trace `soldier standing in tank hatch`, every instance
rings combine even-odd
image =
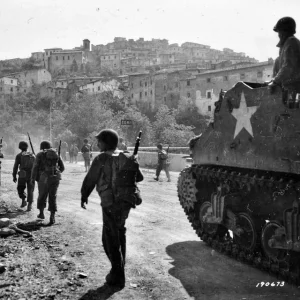
[[[111,263],[112,268],[106,278],[106,282],[110,285],[120,286],[122,289],[125,285],[125,269],[126,247],[126,230],[125,223],[131,209],[142,202],[136,183],[143,180],[143,176],[139,168],[139,165],[136,159],[139,143],[140,135],[137,141],[133,156],[116,150],[118,143],[118,133],[111,129],[104,129],[96,137],[98,141],[97,144],[101,152],[93,161],[91,167],[86,176],[83,182],[81,190],[81,207],[85,209],[85,203],[88,203],[88,198],[95,186],[101,199],[101,203],[103,215],[103,224],[102,241],[105,252]]]
[[[46,206],[47,196],[49,199],[48,209],[50,212],[50,225],[55,224],[55,214],[57,210],[57,204],[56,200],[57,196],[57,191],[61,178],[61,174],[64,170],[64,165],[62,160],[60,156],[59,150],[51,148],[51,143],[48,141],[43,141],[40,145],[40,152],[36,155],[36,159],[32,169],[31,182],[38,181],[38,186],[39,194],[37,202],[37,208],[41,211],[37,217],[41,219],[45,219],[44,212]]]
[[[272,93],[277,85],[285,88],[285,85],[287,85],[292,83],[296,81],[300,81],[300,42],[294,35],[296,32],[296,23],[294,19],[290,17],[284,17],[279,19],[273,30],[278,33],[279,38],[279,42],[276,47],[279,47],[279,57],[276,59],[273,70],[273,74],[274,78],[272,80],[269,84],[269,88]]]

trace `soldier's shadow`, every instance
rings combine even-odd
[[[102,286],[96,289],[91,289],[85,294],[78,299],[79,300],[105,300],[110,298],[114,293],[118,292],[123,289],[119,287],[113,287],[106,284],[103,284]]]

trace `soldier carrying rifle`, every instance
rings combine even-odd
[[[55,214],[57,210],[57,204],[56,199],[57,195],[57,191],[61,177],[61,173],[65,170],[64,165],[62,159],[60,155],[60,151],[61,143],[60,143],[58,151],[51,147],[51,143],[48,141],[43,141],[40,145],[40,152],[36,155],[36,159],[32,169],[31,182],[38,181],[38,186],[39,194],[37,202],[37,207],[40,211],[38,218],[45,219],[44,212],[46,205],[47,198],[49,195],[49,202],[48,209],[50,212],[50,225],[55,224]]]
[[[117,132],[111,129],[104,129],[96,136],[98,146],[101,152],[93,161],[91,166],[83,182],[81,190],[81,207],[85,209],[88,202],[88,198],[95,186],[100,197],[103,215],[103,222],[102,241],[105,252],[111,263],[112,268],[106,278],[106,282],[111,285],[116,285],[123,288],[125,284],[125,270],[126,244],[126,230],[125,223],[131,209],[142,203],[137,183],[143,180],[143,176],[139,168],[139,165],[136,157],[138,150],[141,135],[141,131],[138,137],[133,155],[116,150],[119,138]]]

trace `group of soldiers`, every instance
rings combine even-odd
[[[131,209],[142,203],[142,199],[136,183],[143,180],[143,175],[140,170],[136,155],[139,142],[138,139],[133,155],[129,154],[125,144],[113,129],[105,129],[95,136],[100,153],[93,160],[91,165],[91,158],[92,145],[85,139],[81,151],[84,157],[86,174],[81,189],[81,207],[85,210],[90,195],[95,187],[101,199],[103,222],[102,242],[106,254],[111,263],[111,269],[106,278],[107,284],[125,287],[126,234],[125,223]],[[32,208],[34,184],[37,180],[39,194],[36,207],[40,210],[38,217],[44,219],[44,212],[47,196],[49,197],[50,224],[55,224],[55,214],[57,210],[56,195],[61,175],[64,170],[64,164],[59,152],[51,147],[50,141],[43,141],[40,145],[40,152],[35,156],[28,152],[28,144],[23,141],[18,145],[21,151],[16,157],[13,173],[13,181],[17,182],[17,173],[19,168],[18,193],[22,201],[21,207],[27,206],[29,212]],[[294,35],[296,31],[296,23],[291,17],[284,17],[278,21],[273,30],[278,33],[280,41],[278,45],[279,49],[279,57],[276,61],[274,69],[274,79],[268,83],[271,92],[277,85],[283,88],[292,81],[300,79],[300,42]],[[158,153],[158,165],[154,179],[158,181],[161,170],[165,170],[167,177],[170,182],[168,152],[163,150],[161,144],[157,145]],[[27,196],[25,191],[27,186]]]
[[[139,144],[138,138],[133,155],[130,155],[124,142],[119,140],[118,133],[111,129],[104,129],[96,136],[97,145],[100,150],[100,154],[96,156],[90,166],[91,156],[91,146],[85,138],[82,150],[87,173],[82,184],[81,193],[81,207],[85,209],[88,202],[88,198],[95,187],[101,199],[101,203],[103,216],[103,230],[102,239],[105,252],[111,263],[111,269],[106,278],[106,282],[111,285],[116,285],[124,287],[125,283],[126,231],[125,223],[131,209],[142,203],[142,200],[136,183],[143,180],[143,175],[140,171],[136,156]],[[37,201],[37,207],[39,211],[38,218],[45,219],[44,211],[48,196],[48,211],[50,211],[50,225],[55,224],[55,214],[57,210],[57,204],[56,200],[61,174],[65,169],[62,157],[59,149],[53,148],[49,141],[42,141],[40,145],[40,151],[35,155],[28,151],[28,142],[22,141],[18,144],[21,152],[17,154],[13,169],[13,181],[18,183],[17,188],[18,194],[22,201],[21,207],[27,206],[27,211],[32,211],[33,195],[36,180],[39,194]],[[124,150],[118,150],[118,146]]]

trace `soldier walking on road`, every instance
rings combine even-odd
[[[87,172],[88,171],[90,167],[90,162],[91,158],[90,156],[91,146],[92,145],[88,144],[88,139],[84,139],[84,144],[81,149],[82,155],[84,159],[85,167],[85,172]]]
[[[62,159],[63,161],[67,161],[67,157],[66,154],[68,149],[68,145],[67,142],[62,142],[61,145],[61,153]]]
[[[123,288],[125,285],[125,273],[126,243],[126,230],[125,223],[131,209],[142,202],[136,183],[143,180],[143,175],[139,169],[139,165],[136,159],[136,156],[121,152],[116,150],[118,143],[118,134],[113,130],[107,129],[101,131],[96,137],[98,141],[98,146],[101,152],[93,161],[90,169],[83,182],[81,190],[81,206],[85,209],[85,203],[88,203],[88,198],[95,186],[101,199],[101,203],[103,215],[103,224],[102,241],[105,252],[111,263],[112,267],[109,273],[106,277],[106,282],[111,285],[116,285]]]
[[[34,182],[31,182],[30,177],[31,179],[31,171],[35,160],[35,156],[31,152],[27,152],[28,147],[28,143],[22,140],[19,144],[19,149],[22,151],[16,156],[13,171],[13,180],[16,184],[17,180],[17,171],[19,176],[18,181],[17,188],[19,196],[22,200],[21,208],[27,206],[27,211],[31,211],[32,207],[34,187]],[[27,186],[27,195],[26,195],[25,190]],[[26,196],[28,198],[26,203]],[[18,171],[19,168],[19,173]]]
[[[159,180],[159,176],[161,171],[164,170],[168,179],[168,183],[169,182],[171,181],[169,172],[169,168],[168,153],[164,150],[162,149],[162,145],[160,144],[157,145],[158,153],[158,162],[156,170],[156,177],[153,179],[157,181]]]
[[[74,144],[74,152],[73,153],[75,162],[77,165],[77,159],[79,150],[76,144]]]
[[[64,170],[64,165],[62,160],[59,154],[56,149],[52,148],[49,141],[43,141],[40,145],[40,152],[36,155],[36,159],[32,170],[31,181],[34,182],[35,180],[38,182],[38,186],[39,194],[37,202],[37,207],[40,211],[38,218],[45,219],[44,212],[46,205],[47,197],[49,196],[48,210],[50,211],[50,225],[55,224],[55,214],[57,210],[57,191],[61,178],[61,174]]]
[[[74,157],[74,146],[72,143],[69,149],[69,162],[72,163],[73,163]]]

